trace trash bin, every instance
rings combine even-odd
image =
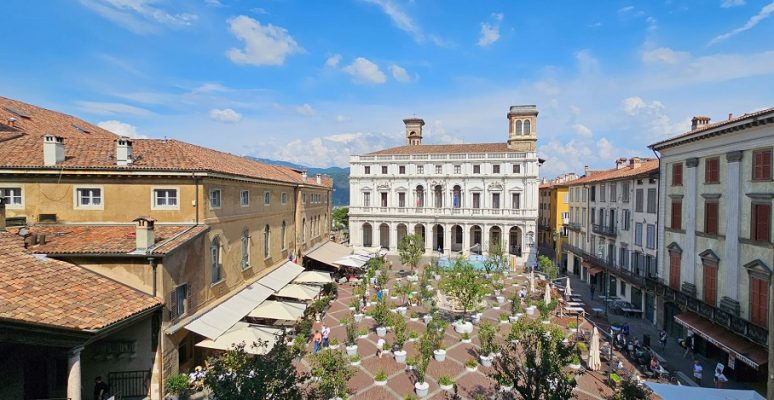
[[[643,340],[642,342],[643,346],[648,347],[650,347],[651,343],[649,334],[643,334]]]

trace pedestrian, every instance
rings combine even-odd
[[[699,362],[698,360],[694,360],[693,371],[693,377],[696,383],[700,386],[701,386],[703,372],[703,368]]]
[[[688,357],[689,352],[692,352],[694,348],[694,341],[693,332],[690,330],[688,330],[687,335],[684,341],[685,345],[685,347],[684,358]]]
[[[378,358],[382,358],[382,356],[385,344],[386,343],[384,339],[380,337],[377,341],[377,351],[376,356],[377,354]]]
[[[594,298],[595,290],[595,286],[593,285],[590,286],[591,296],[592,301]]]
[[[94,400],[102,400],[106,399],[108,392],[108,386],[102,379],[100,375],[95,378],[94,395]]]
[[[663,329],[659,332],[659,336],[658,340],[661,345],[662,345],[662,349],[665,349],[667,342],[668,338],[666,333]]]
[[[313,351],[314,353],[318,353],[321,347],[322,341],[322,336],[319,330],[316,330],[314,335],[313,338]]]
[[[322,347],[325,348],[329,347],[329,343],[330,329],[327,325],[324,324],[322,328],[321,335],[322,333]]]
[[[379,301],[380,303],[383,297],[383,293],[381,288],[378,288],[376,294],[378,303]]]
[[[726,376],[723,373],[724,369],[724,365],[720,362],[718,362],[715,368],[714,375],[714,380],[716,389],[717,388],[723,388],[723,387],[728,380]]]
[[[627,340],[630,334],[630,328],[627,322],[624,322],[622,328],[621,328],[623,335],[627,337]]]

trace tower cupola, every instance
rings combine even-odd
[[[535,105],[516,105],[510,107],[507,117],[509,122],[509,128],[508,147],[516,151],[531,152],[536,152],[537,129],[536,122],[537,122],[538,110]]]
[[[411,146],[418,145],[422,145],[422,128],[425,123],[423,119],[419,118],[408,118],[403,120],[405,126],[407,142],[407,145]]]

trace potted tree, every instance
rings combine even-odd
[[[403,348],[404,345],[407,339],[407,327],[406,322],[403,317],[395,313],[392,317],[393,332],[395,336],[395,344],[396,350],[394,351],[394,355],[396,362],[401,363],[406,363],[406,358],[407,352]]]
[[[313,376],[319,377],[318,389],[324,398],[333,399],[339,399],[347,396],[347,386],[348,382],[354,375],[355,371],[350,366],[350,361],[342,352],[326,349],[313,355],[310,360]]]
[[[434,340],[430,331],[428,329],[419,341],[418,352],[415,358],[416,363],[415,372],[417,380],[415,384],[415,391],[418,397],[423,398],[427,396],[429,391],[429,385],[426,381],[426,372],[433,352],[434,344]]]
[[[177,400],[187,400],[191,393],[189,378],[186,374],[182,374],[171,375],[167,380],[165,384],[165,389],[172,399]]]
[[[509,321],[512,323],[517,322],[522,314],[522,308],[520,299],[518,294],[514,293],[510,299],[511,316],[509,316]]]
[[[401,263],[405,265],[410,265],[412,274],[413,274],[423,255],[425,250],[424,247],[424,241],[421,235],[414,234],[412,235],[408,235],[403,237],[398,245],[399,254]]]
[[[432,352],[436,361],[443,362],[446,356],[446,351],[443,345],[443,340],[447,324],[444,320],[439,318],[431,320],[426,329],[426,334],[433,348]]]
[[[357,331],[358,327],[356,322],[355,322],[354,318],[347,318],[344,322],[345,329],[346,333],[346,352],[349,357],[353,357],[357,355],[357,351],[358,347],[356,342],[357,338]]]
[[[350,365],[355,366],[356,366],[360,365],[361,361],[361,359],[359,355],[355,354],[354,356],[350,358]]]
[[[386,373],[382,370],[381,370],[375,374],[374,379],[374,383],[379,386],[383,386],[386,385],[388,377]]]
[[[376,324],[376,332],[379,337],[383,337],[386,335],[387,327],[390,322],[390,312],[384,300],[379,301],[371,312],[372,317],[373,317]]]
[[[461,343],[471,343],[472,341],[472,340],[469,333],[466,332],[461,335]]]
[[[462,319],[455,322],[455,330],[459,333],[467,332],[471,333],[473,329],[473,324],[465,320],[469,311],[475,308],[481,301],[486,291],[486,281],[481,273],[474,268],[472,264],[465,259],[457,259],[442,281],[441,286],[445,293],[456,299],[463,310]]]
[[[477,362],[473,359],[468,359],[464,364],[467,371],[472,372],[476,371],[477,369]]]
[[[442,390],[449,391],[453,390],[454,382],[452,379],[445,375],[438,380],[439,385]]]
[[[488,322],[483,322],[479,327],[479,339],[481,343],[481,351],[479,356],[482,365],[486,367],[492,367],[493,353],[495,352],[494,345],[494,339],[496,334],[496,330],[492,324]]]

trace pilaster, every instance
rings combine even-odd
[[[82,397],[82,390],[81,392],[82,384],[81,361],[81,352],[83,351],[83,347],[77,347],[68,351],[68,358],[67,362],[68,367],[67,390],[67,397],[71,400],[80,400]]]
[[[740,268],[738,268],[739,258],[739,239],[740,211],[740,197],[742,192],[740,184],[742,178],[741,173],[740,163],[743,153],[742,151],[734,151],[726,153],[727,167],[727,175],[725,193],[725,207],[719,208],[725,211],[726,219],[724,259],[721,263],[720,269],[723,275],[723,289],[722,293],[723,297],[732,300],[738,300],[738,285]]]
[[[681,272],[681,281],[695,286],[697,263],[695,244],[696,246],[696,208],[697,172],[698,158],[690,158],[686,160],[685,177],[684,178],[685,196],[682,205],[682,210],[685,216],[682,227],[685,232],[685,246],[684,250],[685,264],[686,268],[683,268]]]

